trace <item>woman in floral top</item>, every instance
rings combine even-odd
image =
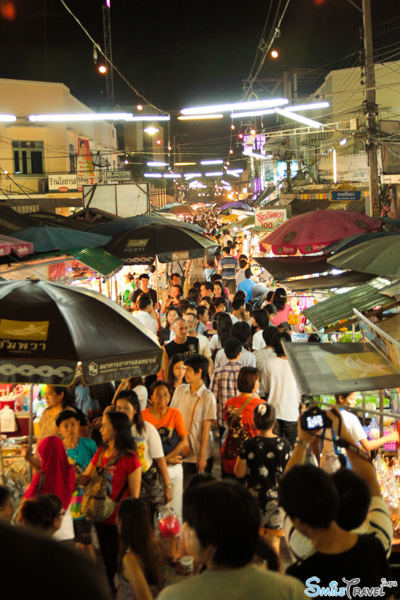
[[[282,524],[278,502],[278,482],[283,473],[290,456],[291,448],[290,443],[284,438],[278,437],[274,432],[276,423],[274,406],[267,404],[259,404],[254,411],[254,426],[260,431],[259,436],[247,439],[239,452],[234,471],[237,478],[246,478],[246,484],[249,490],[258,502],[261,518],[262,533],[272,544],[278,555],[279,552],[280,539],[283,535]]]

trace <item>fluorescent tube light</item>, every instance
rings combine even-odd
[[[178,120],[194,120],[215,119],[222,119],[224,114],[220,113],[218,114],[212,114],[196,115],[192,115],[180,116],[179,115]]]
[[[162,174],[160,173],[144,173],[144,177],[151,178],[162,178]]]
[[[165,178],[179,178],[183,176],[179,173],[166,173],[162,176]]]
[[[17,118],[15,115],[7,114],[0,114],[0,122],[15,122]]]
[[[215,171],[217,172],[206,172],[205,175],[207,177],[218,177],[223,175],[223,172],[219,171]]]
[[[265,110],[252,111],[248,111],[233,113],[229,116],[233,119],[237,118],[252,117],[260,116],[265,115],[275,114],[275,110],[273,109],[263,109]]]
[[[323,126],[322,124],[314,120],[312,120],[292,112],[285,109],[276,108],[275,111],[279,114],[293,120],[317,129],[318,129]]]
[[[330,106],[329,102],[324,101],[326,102],[319,102],[315,103],[303,104],[291,106],[288,106],[284,109],[290,111],[303,110],[310,110],[317,109],[326,108]]]
[[[275,98],[277,99],[260,100],[256,101],[233,103],[229,103],[191,108],[185,108],[181,110],[181,114],[186,115],[208,114],[238,110],[257,110],[263,108],[274,108],[277,106],[283,106],[289,103],[288,99],[284,98]]]
[[[148,161],[146,164],[151,167],[164,167],[168,166],[167,163],[159,161]]]
[[[219,159],[217,160],[204,160],[200,161],[200,164],[203,165],[216,165],[223,164],[224,162],[224,160]]]
[[[195,177],[201,177],[202,175],[202,173],[185,173],[184,176],[185,179],[188,180],[193,179]]]

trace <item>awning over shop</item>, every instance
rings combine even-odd
[[[332,267],[326,262],[326,257],[320,256],[299,256],[297,257],[276,257],[272,258],[264,257],[254,257],[254,260],[269,272],[277,280],[318,273],[328,272],[332,270]]]
[[[316,277],[312,277],[304,279],[288,280],[282,279],[278,282],[293,291],[320,290],[344,287],[350,287],[368,282],[374,278],[375,276],[351,271],[337,275],[329,275]]]
[[[90,268],[104,276],[107,276],[121,267],[124,263],[120,259],[100,248],[82,248],[71,252],[73,252],[72,256]]]
[[[400,375],[389,361],[380,354],[371,343],[342,343],[330,344],[324,343],[300,344],[283,342],[284,349],[301,393],[310,396],[316,396],[322,394],[342,393],[349,390],[360,391],[398,387],[400,383]]]
[[[0,270],[5,279],[21,279],[25,276],[35,275],[35,268],[42,265],[50,265],[76,259],[100,275],[106,277],[110,275],[120,268],[124,264],[121,260],[101,248],[78,248],[67,251],[59,251],[37,254],[28,258],[30,259],[16,261],[11,264],[5,265],[1,265]]]
[[[389,304],[393,304],[393,299],[381,294],[380,290],[387,286],[387,281],[381,278],[377,278],[368,283],[357,287],[347,292],[336,295],[319,303],[312,307],[304,310],[302,314],[318,329],[322,328],[353,316],[353,309],[355,308],[362,312],[369,310],[377,306],[385,306]]]

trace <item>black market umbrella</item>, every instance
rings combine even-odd
[[[171,225],[167,221],[167,224],[152,224],[125,231],[115,236],[105,247],[107,251],[130,264],[145,264],[153,261],[157,257],[160,262],[171,262],[175,260],[184,260],[204,257],[204,251],[212,251],[219,246],[207,237],[192,230]]]
[[[387,237],[399,235],[397,232],[372,231],[367,233],[363,233],[347,237],[340,240],[323,249],[323,253],[337,253],[345,250],[349,248],[354,247],[364,242],[368,242],[372,240],[379,239]]]
[[[158,209],[158,212],[164,212],[176,214],[193,214],[194,210],[189,206],[185,204],[177,203],[169,203]]]
[[[176,221],[154,214],[148,215],[141,215],[119,219],[99,225],[91,229],[92,232],[104,235],[114,236],[125,231],[131,230],[148,225],[164,225],[172,227],[177,227],[194,231],[202,234],[202,229],[197,225],[179,221]]]
[[[351,269],[359,272],[388,277],[400,277],[400,233],[379,238],[353,246],[328,258],[328,262],[335,267],[343,269]]]
[[[145,333],[143,326],[126,311],[100,293],[48,281],[24,280],[0,283],[0,381],[4,383],[44,383],[54,385],[69,385],[75,380],[78,362],[82,363],[83,380],[89,385],[135,376],[144,376],[156,373],[160,370],[162,351],[155,337],[150,333]]]
[[[86,231],[78,231],[74,229],[69,229],[45,225],[43,226],[38,225],[24,230],[18,231],[18,237],[22,240],[33,243],[35,252],[48,252],[54,250],[67,250],[80,247],[93,248],[103,246],[110,241],[110,236],[102,235]]]

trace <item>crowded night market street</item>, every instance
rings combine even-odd
[[[165,6],[122,0],[0,0],[3,55],[0,83],[0,599],[13,600],[29,597],[52,600],[301,600],[307,597],[400,598],[400,53],[398,0],[275,0],[193,5],[178,0]]]

